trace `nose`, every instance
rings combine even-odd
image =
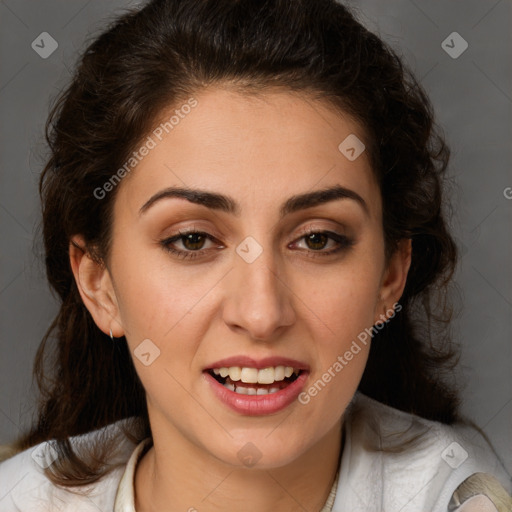
[[[265,249],[256,260],[249,262],[235,254],[234,269],[230,272],[229,283],[224,301],[223,314],[224,321],[232,330],[243,331],[252,339],[262,341],[271,341],[282,334],[284,328],[291,325],[295,322],[295,314],[291,301],[293,294],[282,273],[279,275],[271,249]]]

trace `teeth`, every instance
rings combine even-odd
[[[258,383],[265,384],[271,384],[274,382],[275,378],[275,372],[274,368],[270,367],[268,368],[262,369],[258,371]]]
[[[284,366],[278,366],[274,368],[274,381],[280,381],[284,380],[285,376],[285,370]]]
[[[258,372],[259,374],[258,369],[245,367],[241,369],[241,375],[240,380],[245,383],[257,383],[258,381]]]
[[[213,373],[224,378],[228,377],[234,382],[240,381],[244,383],[253,384],[270,384],[281,381],[292,376],[294,374],[299,375],[299,370],[292,367],[276,366],[278,367],[269,367],[259,370],[255,368],[245,367],[223,367],[213,369]]]
[[[239,381],[241,379],[241,375],[242,369],[239,367],[231,367],[230,366],[228,375],[230,376],[231,380],[235,381]]]
[[[248,395],[263,395],[272,394],[277,392],[282,389],[278,387],[265,388],[257,387],[259,388],[252,387],[238,386],[228,383],[223,384],[226,388],[239,394]]]

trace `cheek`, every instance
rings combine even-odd
[[[370,333],[373,322],[373,313],[375,297],[374,289],[370,287],[363,289],[360,282],[356,292],[345,287],[331,288],[329,296],[315,304],[310,307],[318,311],[324,325],[313,332],[313,336],[316,341],[316,359],[318,363],[314,370],[315,378],[321,378],[325,382],[333,381],[333,385],[329,386],[334,389],[344,387],[351,382],[358,382],[365,367],[371,339]]]
[[[187,320],[188,316],[192,314],[206,291],[214,285],[215,280],[211,273],[203,270],[184,270],[182,265],[173,264],[163,249],[147,247],[138,251],[135,248],[123,258],[118,257],[115,263],[119,310],[127,338],[134,342],[139,338],[153,338],[160,341],[171,336],[174,327]]]
[[[306,399],[315,397],[316,406],[330,408],[329,403],[335,403],[340,407],[349,400],[356,389],[366,365],[371,341],[372,328],[380,281],[380,267],[369,251],[367,256],[360,254],[322,276],[317,276],[314,280],[310,275],[300,281],[302,288],[299,293],[306,298],[306,303],[312,314],[309,315],[311,337],[315,342],[314,346],[316,365],[311,376],[311,382],[318,382]],[[316,281],[317,287],[311,287]]]
[[[331,335],[345,338],[349,334],[354,335],[358,333],[353,330],[361,329],[373,325],[374,311],[378,296],[380,280],[379,268],[375,263],[354,257],[353,261],[330,269],[319,274],[302,276],[296,281],[296,289],[307,305],[325,324],[325,328]]]
[[[307,386],[299,397],[299,403],[310,413],[311,421],[321,416],[323,424],[330,425],[339,419],[356,391],[367,363],[371,340],[375,302],[378,291],[378,274],[374,269],[366,267],[359,269],[354,265],[350,270],[340,270],[334,278],[326,279],[322,291],[318,290],[308,295],[307,305],[315,315],[311,315],[310,331],[314,341],[315,361]],[[314,317],[320,318],[320,323]]]

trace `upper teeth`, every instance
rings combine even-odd
[[[293,368],[293,367],[278,366],[276,367],[269,367],[259,370],[255,368],[245,367],[224,367],[212,369],[215,375],[219,375],[224,378],[229,376],[232,381],[240,381],[248,383],[271,384],[276,381],[281,381],[285,378],[291,377],[293,373],[299,374],[299,370]]]

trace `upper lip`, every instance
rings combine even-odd
[[[309,371],[309,365],[303,362],[291,358],[276,356],[271,356],[256,360],[248,356],[239,355],[226,358],[217,361],[204,368],[204,370],[208,370],[225,367],[246,367],[260,369],[279,366],[291,367],[296,369]]]

